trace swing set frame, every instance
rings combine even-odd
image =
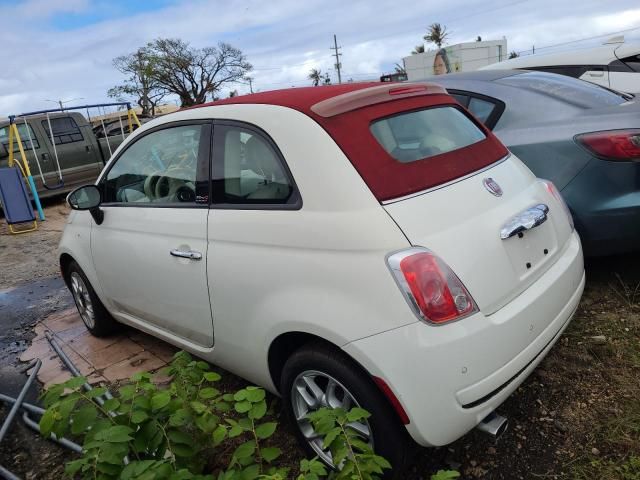
[[[18,166],[31,192],[38,214],[40,221],[44,221],[45,217],[40,200],[23,145],[23,141],[17,127],[16,119],[22,119],[27,126],[26,130],[43,185],[46,189],[53,190],[64,187],[64,182],[56,148],[56,144],[50,122],[49,114],[77,110],[88,110],[92,108],[101,108],[113,106],[125,106],[127,110],[127,120],[129,133],[133,132],[133,125],[142,126],[130,102],[114,102],[112,103],[91,104],[71,107],[48,109],[22,113],[18,115],[9,115],[9,123],[8,166],[13,167],[14,163]],[[40,164],[36,154],[30,131],[27,122],[27,117],[46,114],[49,130],[50,140],[53,146],[58,172],[59,184],[52,187],[46,185]],[[124,132],[121,115],[119,116],[122,136],[124,137]],[[107,144],[110,154],[112,154],[108,136],[106,136]],[[14,152],[14,141],[18,146],[18,152]],[[104,119],[101,117],[101,123],[104,129]],[[19,152],[19,158],[14,154]],[[90,121],[90,117],[86,120]]]

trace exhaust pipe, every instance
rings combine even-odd
[[[479,423],[476,428],[481,431],[492,436],[496,439],[500,437],[504,433],[508,427],[508,420],[504,417],[494,412],[492,412]]]

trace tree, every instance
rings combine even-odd
[[[481,36],[477,36],[476,42],[481,42],[482,40]]]
[[[509,54],[508,58],[511,59],[516,58],[520,56],[516,51],[511,51]]]
[[[404,67],[397,63],[394,66],[395,73],[404,74],[406,74],[406,71]]]
[[[424,53],[425,52],[425,48],[424,45],[417,45],[411,53],[412,55]]]
[[[446,40],[450,34],[446,29],[446,27],[438,23],[434,23],[429,26],[427,34],[423,37],[425,41],[436,44],[440,49],[442,46],[442,44],[446,42]]]
[[[134,98],[136,103],[141,107],[141,115],[155,115],[155,108],[160,100],[167,94],[166,90],[159,85],[154,76],[154,60],[147,47],[141,47],[135,52],[117,57],[113,61],[113,66],[121,73],[128,76],[123,83],[108,90],[107,95],[120,101],[124,101],[128,98]]]
[[[325,73],[323,80],[323,84],[326,85],[331,85],[331,79],[328,73]]]
[[[312,82],[312,86],[319,86],[321,82],[323,79],[322,74],[320,69],[312,68],[308,76],[308,80],[309,78]]]
[[[214,97],[224,86],[238,82],[244,79],[252,67],[240,50],[222,41],[215,47],[194,48],[184,41],[179,39],[159,38],[147,45],[153,60],[153,76],[156,82],[166,91],[179,96],[182,107],[205,103],[208,97]]]

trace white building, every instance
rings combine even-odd
[[[444,47],[440,49],[429,50],[424,53],[411,55],[403,58],[404,67],[407,73],[409,81],[422,79],[429,76],[441,74],[475,70],[480,68],[506,59],[508,55],[506,37],[501,40],[466,42]]]

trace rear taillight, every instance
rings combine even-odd
[[[595,132],[575,136],[576,141],[585,147],[597,156],[606,160],[623,161],[640,160],[640,129],[632,129],[628,130],[618,130]]]
[[[569,223],[573,232],[574,229],[574,223],[571,212],[563,198],[561,194],[551,180],[539,179],[540,182],[544,185],[546,189],[560,204],[568,218]]]
[[[446,263],[427,249],[418,247],[414,247],[394,254],[388,257],[388,265],[409,304],[419,318],[433,324],[441,324],[460,319],[479,311],[473,299],[460,280]]]

